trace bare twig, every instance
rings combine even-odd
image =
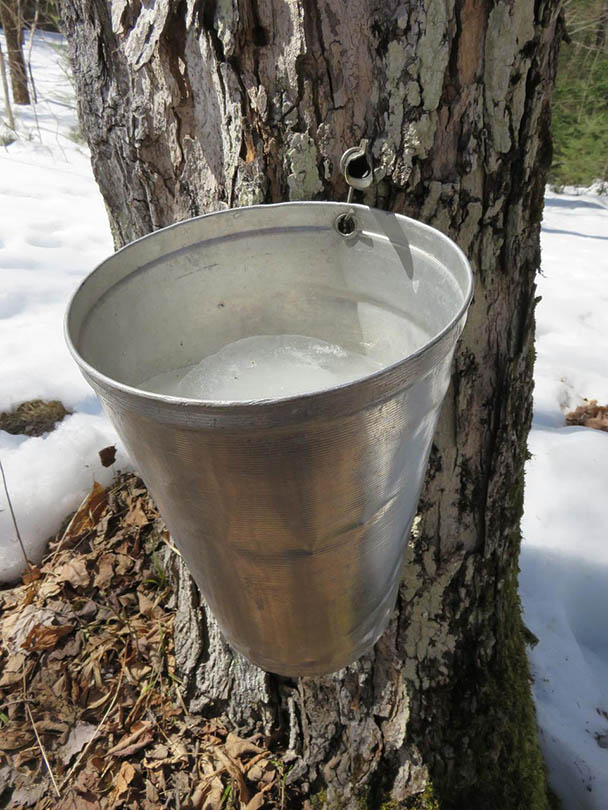
[[[50,561],[50,565],[53,565],[57,556],[77,517],[79,517],[81,510],[89,498],[91,493],[89,491],[83,499],[73,515],[64,531],[60,540],[57,546],[54,550]]]
[[[30,573],[34,573],[32,567],[28,559],[19,530],[15,514],[11,500],[8,488],[5,474],[1,459],[0,460],[0,472],[2,476],[4,488],[12,518],[18,541],[22,551],[26,566]]]
[[[28,703],[24,701],[25,708],[33,728],[40,751],[46,766],[53,785],[53,787],[58,798],[61,796],[59,788],[56,781],[43,745],[41,740]]]
[[[185,716],[187,717],[190,713],[184,701],[184,699],[178,684],[176,682],[175,687],[175,692],[179,701]]]
[[[48,772],[57,797],[60,798],[61,794],[54,775],[45,750],[39,735],[27,698],[27,689],[25,663],[24,662],[23,673],[23,682],[24,704],[27,715],[33,728],[37,743]]]
[[[26,63],[32,89],[32,93],[33,105],[36,116],[36,123],[38,123],[35,108],[38,98],[31,65],[31,57],[34,38],[35,33],[39,17],[39,0],[36,0],[34,18],[31,26],[29,30],[29,39],[26,59]]]
[[[93,735],[89,741],[85,746],[70,769],[69,769],[60,786],[60,789],[63,789],[75,771],[91,745],[98,735],[105,721],[116,703],[122,683],[123,677],[123,670],[121,669],[118,683],[112,700],[105,712]]]
[[[154,714],[148,706],[146,711],[149,719],[156,727],[164,738],[166,742],[173,752],[173,755],[178,759],[188,758],[190,756],[187,751],[183,752],[180,752],[176,745],[167,735]]]

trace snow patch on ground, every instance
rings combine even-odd
[[[77,128],[75,97],[68,78],[65,42],[59,35],[38,32],[32,52],[32,67],[38,98],[36,106],[12,107],[17,121],[17,140],[0,150],[0,413],[32,398],[58,399],[75,414],[65,419],[54,432],[39,438],[12,436],[0,430],[0,453],[21,533],[31,560],[40,561],[49,535],[58,530],[64,517],[77,507],[95,479],[107,485],[116,469],[130,466],[125,454],[120,451],[115,465],[107,470],[101,467],[97,451],[118,441],[114,430],[102,414],[99,401],[80,374],[65,345],[62,321],[70,294],[97,263],[114,251],[104,206],[92,174],[88,151],[73,138]],[[4,492],[0,490],[0,582],[16,579],[24,566],[18,546]],[[0,101],[0,119],[6,116]],[[5,54],[5,41],[0,39]]]
[[[105,486],[110,484],[116,468],[128,468],[128,460],[123,452],[119,453],[114,468],[103,468],[98,454],[99,450],[116,442],[115,433],[105,416],[77,413],[67,417],[51,432],[41,437],[12,436],[0,430],[0,452],[6,477],[9,483],[11,499],[17,516],[20,533],[30,554],[34,551],[32,537],[41,545],[59,529],[66,516],[76,509],[92,487],[94,480]],[[10,515],[0,494],[3,510],[0,516],[2,537],[10,536],[12,541],[7,551],[0,544],[0,570],[3,581],[10,581],[18,578],[23,569],[23,559],[18,547],[16,551]]]
[[[542,298],[537,308],[537,328],[533,427],[528,441],[531,458],[527,465],[520,585],[525,621],[540,642],[529,653],[541,740],[551,783],[566,810],[608,810],[608,635],[606,624],[608,609],[608,433],[581,427],[565,427],[564,414],[591,398],[608,404],[608,207],[605,199],[578,190],[576,194],[547,193],[542,236],[542,274],[538,279],[538,291]]]

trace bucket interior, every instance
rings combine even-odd
[[[466,260],[453,243],[434,230],[406,218],[360,206],[319,203],[299,203],[234,210],[183,222],[132,243],[99,266],[78,289],[68,313],[67,332],[76,352],[93,369],[121,384],[155,392],[149,378],[187,368],[234,342],[255,336],[293,335],[310,337],[371,359],[379,370],[400,362],[424,347],[460,317],[471,295],[471,279]],[[335,226],[337,216],[346,211],[354,211],[358,232],[345,238]]]

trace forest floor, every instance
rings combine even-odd
[[[268,799],[279,807],[284,803],[284,765],[266,752],[267,739],[241,740],[224,728],[190,717],[180,702],[173,667],[171,633],[172,612],[160,560],[169,541],[150,501],[135,475],[115,479],[118,471],[130,471],[130,460],[66,349],[61,326],[68,298],[78,284],[113,249],[103,202],[92,176],[88,153],[79,135],[64,43],[59,35],[37,35],[31,56],[38,97],[35,107],[16,108],[17,138],[0,125],[0,244],[0,455],[28,557],[39,564],[54,536],[45,565],[32,569],[20,585],[0,591],[0,789],[20,778],[22,807],[36,801],[36,785],[45,785],[39,801],[54,807],[161,806],[166,795],[196,795],[197,806],[228,806],[240,789],[253,809]],[[547,192],[542,239],[542,271],[538,283],[534,421],[529,443],[520,584],[526,624],[540,641],[529,651],[541,741],[552,785],[567,810],[608,810],[608,790],[608,536],[608,438],[602,411],[569,425],[565,415],[591,400],[608,405],[608,199],[594,190],[567,189],[568,193]],[[4,493],[0,489],[0,582],[15,582],[24,568]],[[68,413],[34,404],[15,416],[17,405],[37,400],[61,402]],[[46,750],[62,799],[59,805],[41,756]],[[102,785],[104,805],[96,805],[94,789]],[[65,517],[77,510],[79,517],[66,528]],[[53,430],[47,422],[62,417]]]
[[[166,569],[167,558],[176,552],[143,483],[135,474],[122,474],[105,491],[98,483],[52,540],[43,564],[28,567],[19,585],[0,592],[0,807],[42,810],[159,810],[166,807],[211,810],[285,809],[287,764],[273,750],[275,739],[258,734],[243,739],[218,720],[190,714],[181,695],[173,651],[174,602]]]

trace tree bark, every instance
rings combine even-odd
[[[8,85],[4,56],[1,46],[0,49],[0,80],[2,84],[3,92],[3,96],[8,126],[13,130],[15,129],[15,123],[11,103]]]
[[[3,29],[7,48],[9,71],[14,103],[20,105],[30,105],[30,100],[27,81],[27,73],[22,48],[22,22],[18,0],[0,0],[0,23]]]
[[[545,178],[551,160],[550,103],[559,39],[559,0],[518,3],[484,0],[356,0],[347,5],[337,0],[231,0],[141,3],[119,0],[65,0],[64,14],[80,98],[80,113],[117,246],[174,221],[221,208],[282,200],[343,199],[347,191],[338,166],[342,151],[367,137],[384,179],[358,200],[422,219],[456,239],[476,271],[476,292],[435,441],[397,608],[389,628],[373,651],[348,668],[326,678],[287,679],[264,673],[229,650],[183,566],[177,574],[176,650],[192,710],[225,714],[241,728],[279,730],[291,764],[292,805],[314,796],[317,807],[412,806],[432,789],[442,808],[547,808],[547,790],[537,742],[517,589],[517,566],[526,440],[531,414],[535,273],[539,265],[539,234]]]

